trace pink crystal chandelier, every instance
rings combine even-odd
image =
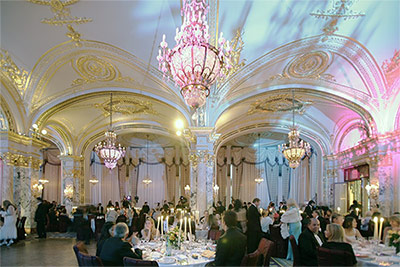
[[[172,77],[176,85],[180,87],[180,91],[185,100],[186,104],[193,108],[197,108],[204,105],[207,97],[210,93],[210,86],[215,82],[218,77],[222,77],[224,73],[223,69],[231,69],[230,63],[231,49],[228,42],[224,38],[221,32],[218,42],[219,48],[209,44],[209,27],[206,21],[206,17],[209,7],[205,0],[184,0],[181,14],[183,17],[183,23],[180,28],[176,28],[176,34],[175,38],[176,44],[173,49],[169,49],[164,34],[162,42],[160,44],[161,48],[157,57],[159,64],[159,68],[164,74],[164,78],[167,74]]]
[[[111,170],[115,168],[119,159],[125,155],[125,148],[118,144],[118,147],[116,147],[116,135],[112,129],[112,95],[111,93],[110,102],[110,126],[109,130],[105,133],[106,140],[102,142],[99,142],[95,147],[95,151],[99,157],[103,159],[106,167],[110,169]]]

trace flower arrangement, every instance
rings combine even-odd
[[[390,230],[388,231],[389,239],[389,246],[394,246],[396,249],[396,253],[398,253],[400,249],[400,231],[396,231]]]
[[[168,244],[175,248],[178,248],[179,242],[179,227],[175,227],[171,229],[170,229],[167,234],[167,244]],[[180,241],[183,242],[185,239],[183,231],[181,231]]]

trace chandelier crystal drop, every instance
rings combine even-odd
[[[293,106],[292,110],[293,114],[293,124],[288,135],[288,140],[289,140],[288,144],[283,144],[279,149],[283,154],[286,159],[287,159],[289,163],[289,167],[294,169],[298,167],[302,158],[306,155],[310,155],[311,148],[309,143],[305,142],[300,139],[300,133],[295,125],[295,117],[294,113],[295,108],[294,101],[294,90],[292,90],[292,100]]]
[[[125,148],[120,145],[116,146],[116,138],[117,136],[112,129],[112,95],[111,93],[110,102],[110,126],[109,130],[105,133],[106,140],[102,142],[99,142],[95,147],[95,151],[99,157],[103,159],[106,167],[110,169],[111,170],[115,168],[119,159],[125,156]]]
[[[180,28],[176,28],[176,34],[175,38],[176,44],[173,49],[169,49],[164,34],[157,59],[159,63],[159,68],[164,74],[164,79],[167,75],[172,77],[176,85],[180,87],[180,91],[185,100],[186,104],[193,108],[197,108],[204,105],[207,97],[210,93],[210,86],[215,82],[218,77],[224,76],[224,69],[230,69],[231,48],[228,41],[226,41],[221,32],[218,42],[218,47],[209,44],[209,27],[206,20],[209,7],[206,0],[183,0],[183,6],[180,13],[183,17],[183,23]]]

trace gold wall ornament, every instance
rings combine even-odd
[[[133,82],[134,80],[129,77],[122,77],[120,72],[118,68],[114,65],[105,57],[101,57],[93,55],[85,55],[80,57],[72,62],[72,66],[75,71],[82,77],[77,79],[72,82],[72,86],[76,86],[96,82],[107,82],[111,81],[128,82]]]
[[[241,60],[240,59],[241,53],[243,49],[244,45],[243,38],[242,40],[243,32],[239,29],[237,29],[235,37],[229,42],[230,46],[232,50],[230,59],[227,63],[222,70],[225,75],[225,77],[221,79],[219,79],[219,82],[222,82],[226,80],[232,75],[235,73],[244,66],[245,66],[245,59]],[[229,69],[226,68],[227,65],[230,65],[231,68]],[[229,45],[226,43],[225,42],[225,46]],[[229,60],[225,58],[224,60]]]
[[[67,29],[70,31],[66,33],[66,36],[70,38],[75,44],[78,47],[82,46],[81,39],[80,40],[81,34],[74,29],[71,25],[67,25]]]
[[[26,156],[19,154],[9,152],[5,152],[7,153],[0,154],[0,157],[5,161],[7,165],[22,167],[31,167],[36,170],[38,170],[42,164],[42,160],[35,158],[31,156]]]
[[[157,111],[153,109],[153,105],[151,101],[144,101],[136,98],[132,98],[120,97],[116,96],[113,100],[112,112],[121,114],[126,115],[149,114],[158,115]],[[103,112],[104,117],[108,117],[110,114],[110,100],[106,100],[105,102],[101,103],[97,103],[93,104],[93,107],[99,109]]]
[[[387,60],[385,60],[381,66],[387,81],[388,87],[391,87],[396,80],[400,78],[399,74],[400,72],[400,50],[395,50],[394,55],[391,59]]]
[[[299,114],[303,114],[309,106],[314,103],[311,101],[304,101],[299,97],[294,98],[288,94],[280,94],[278,95],[273,95],[268,97],[264,99],[258,100],[251,104],[249,109],[247,113],[249,115],[260,112],[266,113],[273,112],[286,112],[294,110]],[[294,102],[294,108],[293,105],[293,100]]]
[[[0,49],[1,51],[0,55],[1,71],[12,80],[13,84],[15,85],[19,92],[21,96],[25,93],[29,72],[21,68],[19,68],[11,58],[9,54],[6,50],[2,49]]]
[[[66,7],[76,3],[80,0],[71,0],[67,1],[55,0],[43,1],[45,0],[26,0],[29,2],[40,5],[50,6],[51,11],[55,14],[53,18],[45,18],[41,20],[41,22],[47,24],[56,26],[60,26],[68,24],[82,24],[87,23],[92,21],[91,18],[71,16],[70,9]]]
[[[1,131],[8,130],[12,132],[16,132],[16,129],[15,122],[8,106],[5,100],[1,94],[0,96],[0,106],[1,110],[0,112],[5,116],[5,120],[7,120],[7,122],[4,122],[4,123],[0,128]],[[0,116],[1,118],[1,114]]]

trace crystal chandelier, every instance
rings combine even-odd
[[[180,13],[183,17],[183,23],[180,28],[176,28],[176,34],[175,38],[176,44],[173,49],[169,49],[164,34],[162,42],[160,44],[161,48],[157,57],[159,64],[159,69],[164,73],[164,77],[168,74],[172,77],[176,85],[180,87],[180,91],[185,100],[186,104],[193,108],[203,107],[210,92],[210,86],[215,82],[218,77],[224,76],[224,69],[230,69],[231,48],[228,41],[223,38],[223,34],[221,32],[218,42],[219,48],[209,44],[209,27],[206,21],[206,17],[209,7],[205,0],[183,0],[183,6]]]
[[[265,180],[262,177],[262,172],[259,168],[258,170],[258,176],[255,180],[256,183],[259,184],[263,182]],[[260,150],[260,134],[258,134],[258,160],[261,161]]]
[[[293,118],[293,124],[288,134],[289,144],[283,144],[279,149],[283,154],[288,161],[290,167],[294,169],[298,167],[302,158],[303,158],[305,154],[310,155],[310,147],[309,143],[302,141],[299,136],[299,132],[295,124],[295,116],[294,93],[294,89],[292,89],[292,100],[293,108],[292,106]]]
[[[148,141],[149,135],[146,135],[146,174],[145,179],[142,180],[142,182],[146,185],[150,185],[148,184],[152,183],[152,180],[150,179],[148,167],[149,167],[148,154],[149,154],[148,151]]]
[[[117,148],[115,144],[116,142],[116,135],[112,129],[112,94],[111,92],[110,101],[110,126],[109,130],[105,133],[106,140],[102,142],[99,142],[95,147],[95,151],[99,157],[103,159],[106,167],[110,169],[111,170],[116,167],[117,163],[118,160],[125,155],[125,148],[120,146],[120,143]]]

